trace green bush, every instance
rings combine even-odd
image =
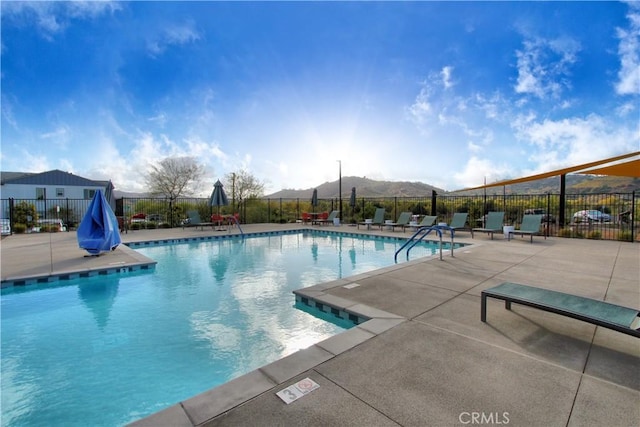
[[[629,230],[622,230],[621,232],[620,230],[617,236],[617,240],[624,241],[631,241],[633,240],[631,231]]]
[[[157,223],[153,222],[147,222],[145,228],[148,229],[156,229],[157,227]]]
[[[572,237],[572,230],[569,228],[563,228],[559,230],[558,235],[560,237],[565,237],[569,238]]]
[[[602,237],[602,233],[599,231],[592,231],[588,233],[587,238],[589,239],[600,240]]]
[[[140,230],[141,228],[141,223],[137,222],[130,224],[130,229],[133,230]]]
[[[21,234],[25,233],[27,229],[27,225],[23,223],[15,223],[13,227],[13,232],[15,232],[17,234]]]

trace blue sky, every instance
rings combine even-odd
[[[418,181],[453,190],[506,178],[532,174],[638,150],[640,146],[640,2],[66,2],[2,2],[1,79],[2,132],[1,170],[39,172],[57,168],[93,179],[111,179],[119,191],[143,191],[143,175],[150,165],[168,156],[193,156],[207,168],[201,194],[210,192],[214,181],[242,168],[266,184],[266,194],[285,188],[302,189],[337,180],[340,160],[343,175],[395,181]]]

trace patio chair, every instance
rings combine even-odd
[[[327,220],[329,216],[329,212],[328,214],[327,210],[316,215],[312,215],[311,225],[317,224],[320,225],[323,221]]]
[[[437,218],[437,216],[433,215],[428,215],[423,217],[423,218],[418,225],[420,227],[428,227],[433,226]]]
[[[454,214],[450,224],[449,223],[449,227],[455,231],[464,230],[470,230],[470,227],[466,225],[467,217],[468,217],[468,213],[460,213],[456,212]]]
[[[530,240],[532,244],[534,234],[535,235],[544,234],[540,232],[541,223],[543,216],[542,214],[531,214],[523,216],[523,220],[521,224],[520,229],[512,231],[508,236],[508,240],[510,240],[510,234],[525,236],[526,235],[530,236]],[[545,237],[546,240],[546,234]]]
[[[471,234],[474,239],[474,232],[482,232],[490,234],[492,241],[493,239],[493,234],[497,232],[502,232],[502,229],[504,217],[504,212],[488,212],[487,217],[486,223],[484,227],[476,228],[471,228]]]
[[[411,218],[413,212],[408,211],[402,212],[401,212],[396,222],[388,223],[383,224],[388,227],[391,227],[392,231],[394,231],[396,226],[397,227],[401,227],[404,232],[404,228],[409,225],[408,224]]]
[[[340,211],[338,210],[334,210],[326,216],[327,217],[318,220],[317,223],[320,225],[327,224],[333,224],[334,220],[338,215]]]
[[[374,218],[369,222],[365,221],[363,222],[359,222],[357,228],[359,229],[360,224],[361,225],[366,225],[368,229],[373,225],[379,226],[381,230],[384,222],[384,216],[386,211],[385,208],[376,208],[375,215],[374,213]]]
[[[510,311],[512,303],[520,304],[587,322],[602,327],[614,330],[629,335],[640,338],[640,311],[634,308],[629,308],[606,302],[576,295],[568,294],[556,291],[508,282],[506,282],[481,292],[481,321],[486,323],[487,311],[487,297],[505,301],[505,308]]]
[[[408,227],[412,229],[412,230],[416,230],[421,227],[428,227],[433,226],[437,218],[437,216],[424,216],[422,220],[419,223],[415,224],[410,223],[405,226]]]
[[[214,226],[214,223],[210,222],[203,222],[200,217],[198,211],[192,210],[187,211],[188,218],[182,222],[183,229],[186,227],[199,227],[203,230],[205,226]]]

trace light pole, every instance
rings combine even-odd
[[[342,208],[342,189],[341,191],[342,186],[341,167],[341,160],[337,160],[337,161],[339,164],[339,204],[340,218],[342,218],[343,211]]]

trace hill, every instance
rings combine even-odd
[[[430,196],[433,189],[440,194],[446,192],[443,190],[430,185],[419,182],[393,181],[378,181],[366,178],[356,177],[342,177],[342,198],[350,198],[351,190],[355,186],[357,197],[421,197]],[[313,188],[300,190],[288,189],[284,189],[266,196],[270,198],[311,198]],[[326,182],[316,187],[317,189],[319,198],[336,198],[339,194],[339,182],[338,180],[331,182]]]
[[[640,179],[636,178],[632,178],[611,176],[599,176],[574,174],[566,176],[566,194],[573,194],[619,193],[629,193],[640,190]],[[545,179],[507,186],[506,189],[509,194],[541,194],[549,192],[555,194],[560,193],[560,177],[556,176]],[[493,187],[487,189],[487,194],[495,194],[504,192],[503,187]],[[472,192],[460,192],[455,194],[481,194],[485,190],[476,190]]]
[[[482,194],[484,190],[477,190],[470,192],[459,192],[453,193],[421,182],[391,181],[379,181],[357,177],[342,177],[342,198],[349,198],[352,187],[356,187],[357,197],[429,197],[434,189],[440,195],[451,194],[461,195],[474,194]],[[567,175],[566,182],[566,193],[571,194],[621,193],[629,193],[640,190],[640,179],[634,178],[607,176],[573,175]],[[529,194],[560,193],[560,176],[540,180],[528,182],[506,187],[509,194]],[[264,196],[270,198],[310,198],[314,188],[300,190],[286,189]],[[338,180],[331,182],[325,182],[317,187],[319,198],[333,198],[338,197]],[[504,187],[495,187],[487,189],[487,194],[502,194]]]

